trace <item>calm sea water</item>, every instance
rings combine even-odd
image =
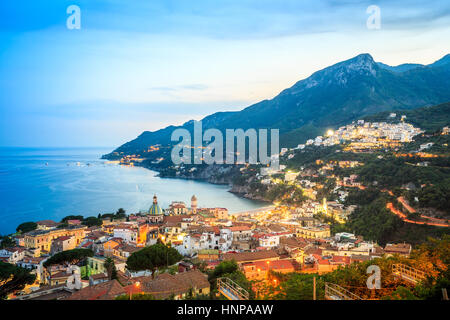
[[[153,194],[157,194],[159,203],[163,208],[167,208],[171,201],[183,201],[189,205],[191,196],[196,194],[199,207],[227,207],[231,213],[262,207],[263,203],[240,198],[228,192],[228,187],[201,182],[176,179],[163,179],[156,176],[157,173],[143,168],[114,165],[99,159],[102,154],[108,153],[112,149],[88,149],[0,148],[0,234],[12,233],[21,222],[48,219],[58,221],[68,215],[96,216],[100,213],[114,212],[121,207],[130,213],[148,209],[152,202]]]

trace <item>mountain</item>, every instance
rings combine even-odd
[[[391,112],[387,111],[364,117],[364,120],[371,122],[397,122],[403,114],[407,117],[405,121],[430,133],[434,132],[441,131],[443,127],[450,125],[450,102],[434,106],[428,107],[424,107],[411,110],[403,110],[393,111],[396,115],[395,119],[390,118],[389,116]]]
[[[423,65],[419,64],[411,64],[409,63],[403,64],[396,66],[390,66],[380,62],[376,63],[382,68],[390,71],[397,72],[403,72],[419,67],[423,67]]]
[[[299,81],[270,100],[263,100],[240,111],[215,113],[202,119],[203,129],[216,128],[222,131],[226,129],[273,128],[280,128],[280,142],[282,146],[292,147],[308,139],[324,133],[327,128],[334,128],[364,116],[390,110],[404,110],[433,105],[450,101],[450,54],[430,65],[405,64],[395,67],[375,62],[370,54],[361,54],[353,58],[336,64],[316,72],[306,79]],[[118,153],[130,154],[139,153],[154,144],[169,145],[172,131],[178,127],[170,126],[163,129],[151,132],[145,131],[135,139],[126,143],[104,158],[116,158]],[[194,121],[191,120],[180,126],[192,131]]]

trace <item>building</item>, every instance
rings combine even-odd
[[[219,250],[211,249],[206,249],[204,250],[199,250],[198,253],[198,259],[201,261],[217,261],[219,258]]]
[[[60,237],[65,236],[73,236],[75,239],[76,246],[78,246],[84,238],[86,234],[87,226],[75,226],[73,227],[63,228],[59,229],[39,230],[35,230],[25,234],[24,244],[27,249],[34,249],[38,248],[43,252],[51,252],[51,247],[52,241]]]
[[[268,261],[279,260],[280,256],[276,251],[272,250],[263,250],[261,251],[250,252],[232,253],[226,253],[222,254],[222,260],[234,260],[239,264],[240,264],[259,261]]]
[[[297,237],[301,237],[309,239],[322,239],[330,237],[330,229],[328,225],[321,225],[323,226],[305,227],[300,227],[300,226],[296,228],[296,235]]]
[[[98,284],[86,287],[80,290],[75,292],[65,300],[113,300],[118,296],[126,294],[125,288],[121,286],[117,280],[112,280],[104,282]]]
[[[278,260],[272,261],[269,260],[265,261],[258,261],[241,264],[241,269],[245,275],[248,280],[267,280],[269,276],[269,271],[272,271],[280,273],[290,273],[295,271],[293,263],[289,260]]]
[[[140,283],[139,287],[141,293],[149,294],[153,295],[156,299],[166,299],[172,297],[176,300],[183,299],[190,293],[194,295],[202,294],[207,295],[210,291],[210,284],[207,278],[207,275],[197,270],[192,270],[183,272],[173,275],[167,273],[159,274],[153,279],[150,277],[143,277],[139,279]],[[128,290],[132,289],[136,285],[131,285],[125,288]]]
[[[193,214],[197,213],[197,199],[195,195],[194,194],[191,198],[191,210]]]
[[[147,235],[149,231],[149,227],[147,224],[143,223],[140,224],[135,222],[126,222],[121,224],[114,227],[114,238],[118,238],[122,239],[127,243],[142,247],[146,245],[147,239]]]
[[[39,230],[48,230],[56,228],[56,227],[60,224],[52,220],[42,220],[37,222],[36,222],[38,231]]]
[[[408,257],[410,255],[412,248],[411,244],[406,243],[392,244],[389,243],[385,245],[384,251],[386,255],[392,255],[397,254],[401,256]]]
[[[175,201],[171,203],[169,207],[169,210],[171,214],[180,215],[189,213],[188,212],[188,210],[184,202]]]
[[[89,285],[92,286],[105,282],[109,281],[108,275],[105,273],[97,273],[99,274],[94,274],[89,277]]]
[[[73,236],[60,236],[62,237],[55,238],[52,242],[50,251],[52,255],[56,253],[64,251],[73,249],[77,247],[76,238]]]
[[[14,247],[10,247],[8,248],[0,249],[0,257],[5,258],[7,259],[5,259],[8,263],[15,264],[19,261],[23,259],[25,256],[25,250],[24,248]]]
[[[158,204],[156,193],[153,198],[153,203],[151,207],[149,209],[147,216],[148,221],[152,223],[160,223],[163,221],[164,215],[164,211]]]
[[[233,227],[229,227],[233,235],[233,241],[237,241],[250,240],[252,236],[253,233],[250,227],[248,226],[231,226]]]

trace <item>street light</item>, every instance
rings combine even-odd
[[[140,286],[140,282],[138,281],[134,283],[134,286],[137,288],[141,287]],[[132,286],[130,289],[130,300],[132,300],[132,296],[133,288]]]

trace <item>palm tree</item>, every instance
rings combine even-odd
[[[104,264],[104,268],[106,269],[109,280],[116,279],[117,279],[117,272],[114,261],[109,257],[105,259]]]

